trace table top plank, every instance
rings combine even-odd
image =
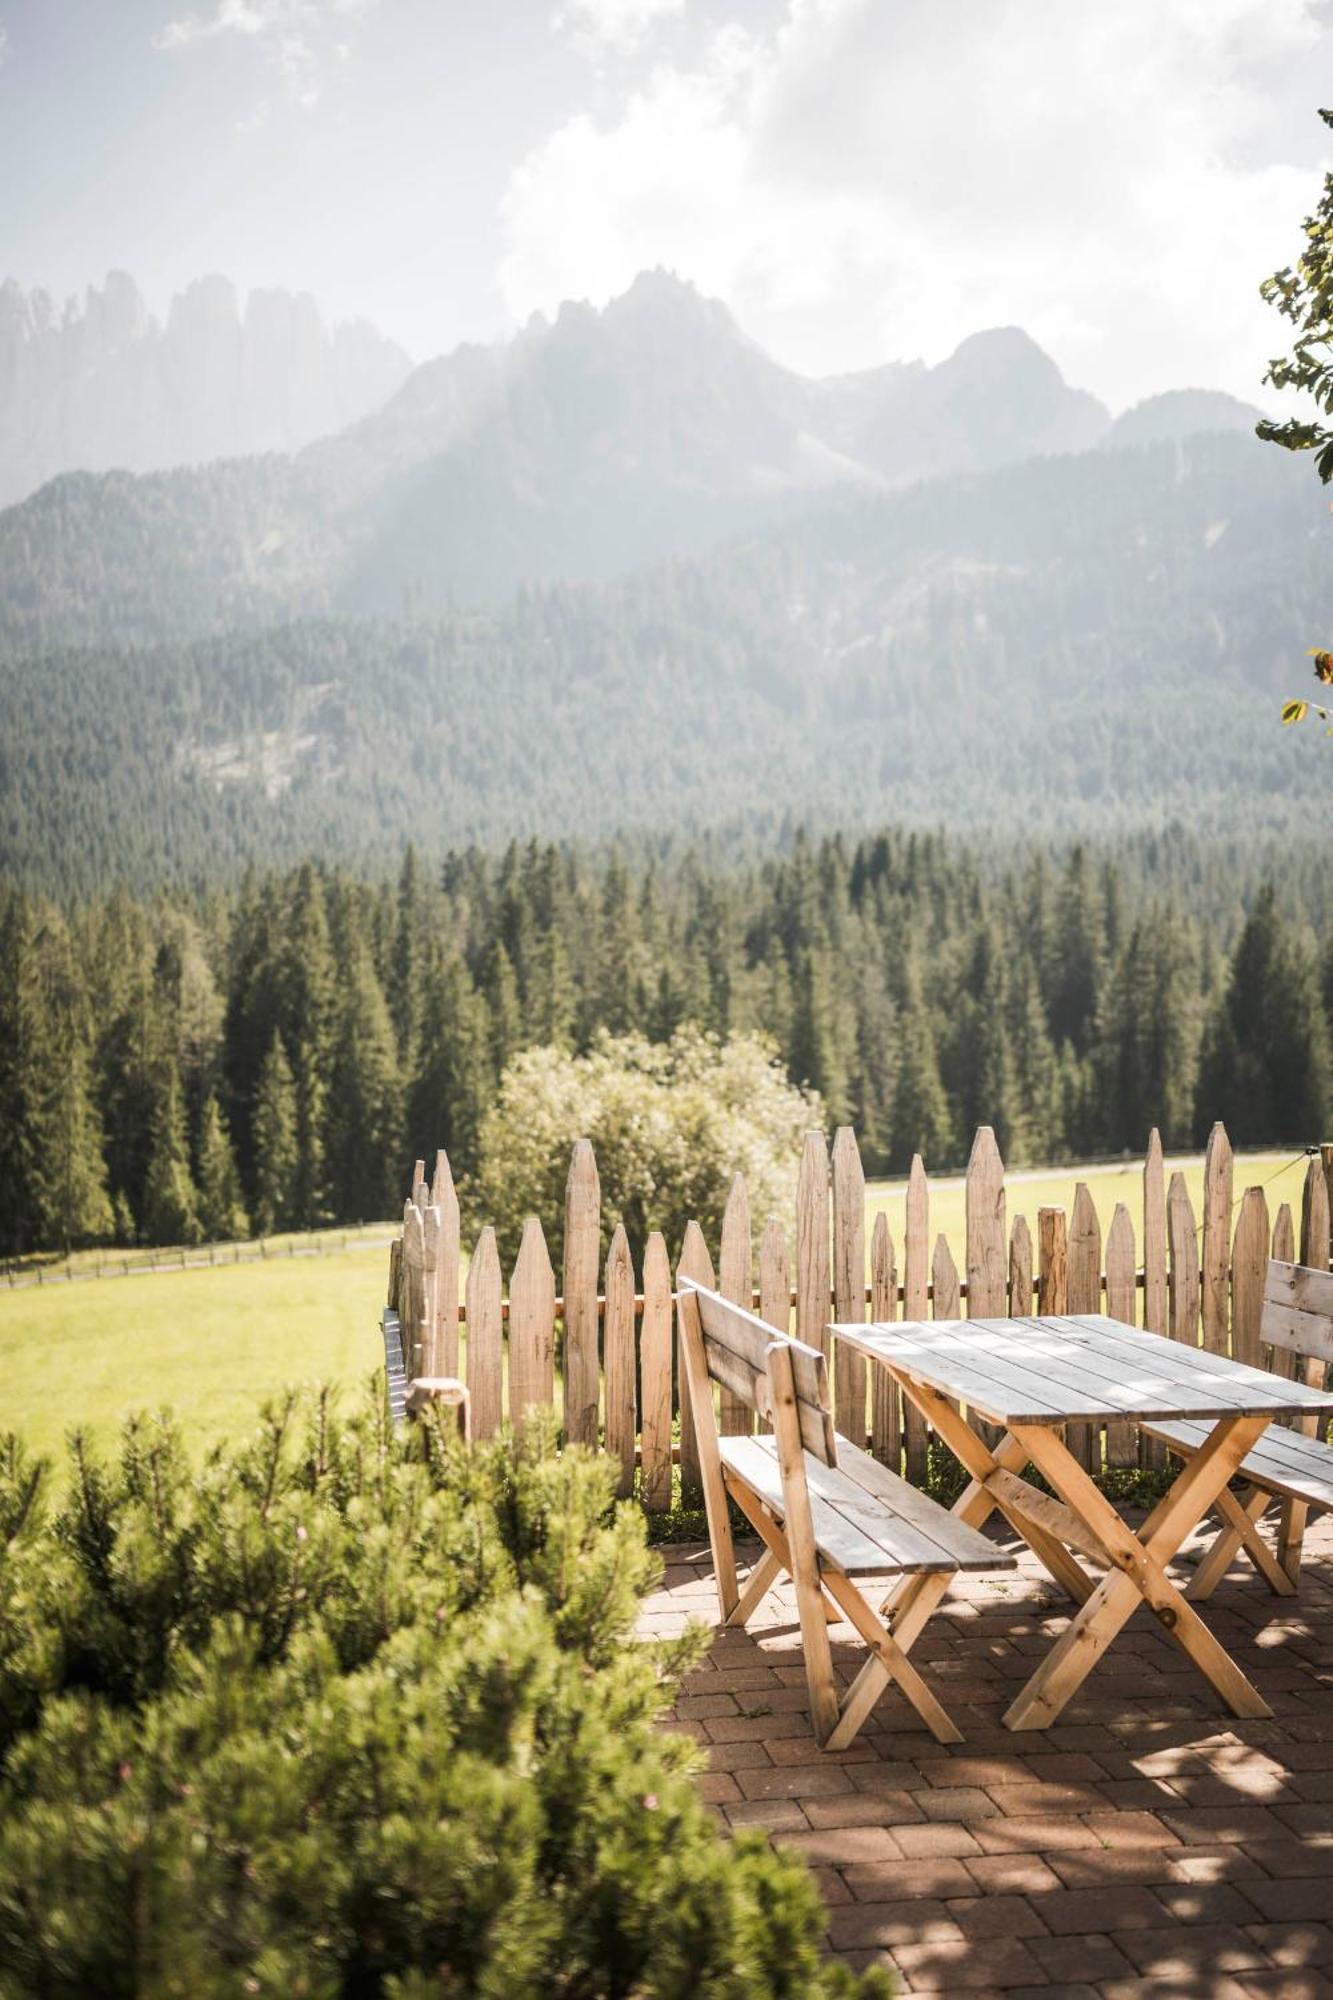
[[[980,1364],[995,1379],[1008,1380],[1025,1400],[1044,1391],[1048,1400],[1058,1404],[1065,1419],[1132,1420],[1136,1415],[1173,1416],[1179,1407],[1169,1369],[1153,1362],[1152,1350],[1145,1350],[1128,1369],[1122,1359],[1105,1354],[1098,1340],[1090,1340],[1077,1318],[1063,1317],[1041,1320],[949,1322],[951,1338],[968,1357],[977,1350],[986,1357]]]
[[[1007,1397],[1006,1416],[1018,1422],[1027,1410],[1045,1411],[1045,1421],[1067,1421],[1075,1417],[1102,1420],[1126,1415],[1128,1404],[1112,1378],[1085,1365],[1078,1344],[1050,1326],[1040,1341],[1020,1344],[999,1329],[1008,1323],[985,1321],[950,1320],[930,1323],[932,1353],[948,1356],[955,1381],[972,1380],[976,1392],[963,1398],[981,1408],[985,1394]],[[1174,1402],[1162,1402],[1157,1414],[1175,1414]]]
[[[1172,1342],[1100,1315],[1066,1315],[1043,1318],[913,1321],[833,1326],[837,1336],[900,1374],[915,1378],[997,1422],[1043,1424],[1085,1421],[1280,1415],[1333,1410],[1333,1396],[1200,1349]]]

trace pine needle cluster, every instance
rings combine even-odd
[[[821,1958],[822,1910],[807,1871],[754,1838],[726,1839],[694,1787],[695,1746],[657,1725],[700,1642],[648,1643],[633,1636],[640,1602],[660,1573],[636,1509],[612,1501],[612,1468],[533,1422],[522,1439],[465,1451],[440,1423],[394,1432],[377,1391],[347,1418],[315,1391],[270,1405],[252,1439],[194,1465],[171,1417],[133,1419],[108,1460],[75,1435],[63,1487],[12,1438],[0,1441],[0,1997],[60,2000],[277,1995],[316,2000],[465,1996],[716,1996],[718,2000],[885,1993],[877,1974],[857,1978]]]

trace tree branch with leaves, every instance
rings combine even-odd
[[[1319,207],[1302,224],[1307,246],[1295,265],[1274,273],[1259,286],[1262,297],[1298,329],[1290,353],[1271,359],[1263,383],[1279,390],[1294,389],[1309,398],[1323,417],[1333,417],[1333,173],[1326,173]],[[1317,418],[1262,419],[1256,427],[1258,437],[1292,451],[1314,451],[1317,475],[1325,485],[1333,481],[1333,427]],[[1327,707],[1316,701],[1291,697],[1284,704],[1280,715],[1284,726],[1300,723],[1312,714],[1325,723],[1326,733],[1333,734],[1333,720]],[[1333,652],[1311,647],[1316,681],[1325,686],[1333,685]],[[1333,110],[1321,109],[1318,116],[1333,130]]]

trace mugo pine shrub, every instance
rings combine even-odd
[[[270,1406],[255,1437],[192,1468],[170,1418],[132,1420],[114,1462],[102,1464],[76,1436],[63,1496],[13,1439],[0,1441],[0,1996],[65,2000],[266,1995],[427,2000],[427,1996],[569,1996],[829,1997],[888,1990],[821,1960],[819,1899],[805,1870],[747,1837],[730,1844],[710,1818],[691,1780],[694,1746],[654,1726],[694,1645],[650,1646],[632,1638],[637,1603],[657,1572],[636,1510],[612,1504],[613,1467],[533,1424],[523,1440],[464,1451],[441,1424],[394,1434],[377,1395],[347,1421],[319,1394]]]

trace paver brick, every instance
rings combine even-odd
[[[1016,1584],[962,1577],[913,1654],[939,1684],[967,1740],[955,1748],[936,1745],[895,1692],[888,1693],[850,1751],[829,1756],[813,1742],[797,1622],[789,1589],[775,1591],[749,1632],[721,1632],[666,1725],[706,1746],[709,1770],[700,1780],[708,1811],[726,1827],[757,1827],[811,1866],[828,1914],[827,1947],[850,1964],[892,1967],[901,1993],[954,1992],[981,2000],[1333,2000],[1333,1609],[1333,1520],[1311,1524],[1299,1603],[1273,1600],[1240,1564],[1208,1605],[1208,1622],[1274,1706],[1272,1719],[1230,1719],[1191,1666],[1146,1618],[1132,1622],[1052,1729],[1015,1736],[1001,1721],[1015,1688],[1067,1624],[1068,1607],[1024,1555]],[[707,1550],[690,1564],[667,1557],[667,1586],[654,1595],[644,1626],[668,1634],[689,1615],[716,1616]],[[837,1675],[845,1687],[865,1656],[845,1625],[832,1631]]]
[[[954,1992],[984,1987],[1006,1988],[1031,1983],[1040,1977],[1040,1968],[1023,1939],[992,1939],[979,1951],[965,1940],[896,1946],[892,1954],[914,1989]]]

